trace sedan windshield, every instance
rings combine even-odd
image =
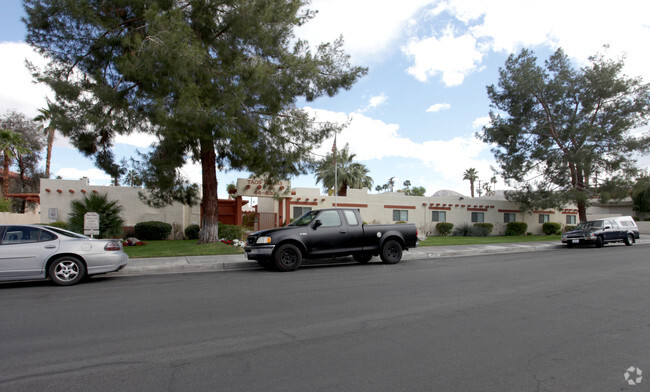
[[[311,211],[304,214],[288,225],[291,226],[305,226],[312,222],[315,217],[317,213],[317,211]]]

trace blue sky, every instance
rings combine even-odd
[[[611,45],[608,54],[614,57],[626,54],[627,75],[640,76],[650,83],[650,52],[647,48],[650,37],[650,2],[640,0],[611,2],[598,0],[552,0],[534,2],[517,0],[402,0],[397,8],[394,0],[314,0],[310,7],[319,11],[317,17],[296,32],[313,44],[343,36],[353,63],[369,67],[369,73],[351,89],[331,98],[323,98],[309,104],[308,109],[320,120],[350,121],[350,125],[338,136],[337,145],[341,147],[348,143],[357,160],[367,166],[376,186],[383,184],[391,177],[396,177],[399,187],[406,179],[416,186],[425,186],[428,196],[443,188],[469,194],[469,183],[462,180],[462,173],[469,168],[477,168],[480,180],[487,181],[493,174],[494,160],[489,148],[474,136],[486,122],[489,110],[485,86],[497,83],[499,67],[503,65],[508,55],[524,47],[532,49],[542,61],[559,46],[579,65],[605,45]],[[25,28],[20,19],[23,13],[20,0],[4,0],[0,21],[0,113],[15,109],[33,117],[44,104],[48,89],[33,84],[24,66],[25,57],[45,65],[24,42]],[[53,153],[52,173],[67,179],[90,178],[92,184],[106,184],[111,180],[58,135]],[[115,154],[128,158],[147,148],[153,140],[146,135],[117,139]],[[249,174],[232,171],[218,173],[219,193],[224,198],[226,185]],[[318,187],[311,175],[291,179],[293,187]],[[192,180],[200,183],[200,166],[188,162],[183,171]],[[332,148],[331,138],[313,153],[324,154]],[[639,166],[650,169],[650,156],[641,156]],[[633,132],[648,133],[648,126]],[[497,189],[505,188],[500,178]]]

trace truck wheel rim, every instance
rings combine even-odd
[[[285,250],[281,255],[281,263],[286,266],[290,266],[294,265],[296,261],[296,257],[295,253],[289,250]]]

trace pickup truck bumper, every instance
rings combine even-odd
[[[267,260],[271,258],[275,245],[262,245],[258,246],[248,246],[244,247],[246,258],[250,260]]]

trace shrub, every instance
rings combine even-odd
[[[188,226],[187,226],[184,231],[185,237],[192,240],[197,239],[199,238],[200,230],[200,226],[197,224],[192,224]]]
[[[147,222],[140,222],[135,225],[135,234],[138,239],[143,240],[164,240],[168,238],[171,232],[172,228],[170,224],[164,222],[158,221],[149,221]]]
[[[527,228],[527,223],[523,222],[509,222],[507,225],[505,235],[508,236],[517,236],[526,234]]]
[[[45,224],[54,227],[60,228],[66,230],[70,230],[68,229],[69,225],[65,222],[61,221],[58,221],[49,223]]]
[[[451,234],[454,224],[449,222],[440,222],[435,225],[436,230],[440,236],[447,236]]]
[[[244,230],[242,226],[230,225],[219,223],[218,227],[219,237],[220,239],[229,240],[241,240],[244,234]]]
[[[548,235],[552,235],[560,233],[561,228],[561,224],[556,222],[545,222],[542,227],[542,230],[544,234]]]
[[[489,236],[493,229],[493,224],[491,223],[474,223],[474,235],[477,236],[484,237]]]
[[[70,206],[71,211],[68,216],[68,224],[69,230],[79,233],[84,233],[84,215],[88,212],[95,212],[99,214],[99,238],[118,238],[122,236],[122,226],[124,222],[120,215],[124,208],[116,201],[109,201],[107,194],[97,194],[93,193],[87,197],[85,194],[83,200],[75,200],[71,201]]]
[[[11,210],[11,200],[2,198],[0,198],[0,212],[10,212]]]
[[[572,231],[576,229],[576,226],[574,225],[566,225],[565,228],[565,232],[567,232]]]
[[[471,224],[464,223],[454,228],[452,234],[454,236],[458,236],[469,237],[474,235],[474,228]]]

